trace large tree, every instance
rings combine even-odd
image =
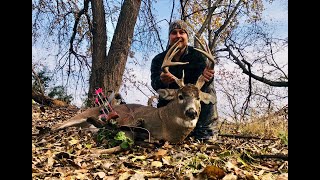
[[[50,35],[54,34],[58,36],[59,48],[69,38],[68,56],[59,59],[59,68],[65,68],[68,76],[76,70],[81,71],[86,67],[90,75],[88,97],[88,101],[92,96],[95,89],[101,87],[104,91],[111,90],[118,92],[122,81],[122,77],[130,48],[135,27],[141,4],[141,0],[124,0],[120,7],[120,10],[115,9],[118,5],[114,4],[114,10],[107,13],[108,19],[115,14],[119,13],[110,48],[107,56],[107,35],[105,6],[102,0],[84,0],[82,3],[69,0],[65,1],[61,0],[53,1],[39,0],[33,2],[33,39],[37,40],[38,35],[45,31],[40,27],[47,27]],[[83,42],[85,38],[88,42],[87,47],[90,51],[83,51]],[[72,23],[72,31],[69,31]],[[48,19],[43,18],[45,15]],[[111,5],[107,4],[108,8]],[[90,64],[90,58],[92,61]],[[70,32],[72,32],[69,37]]]
[[[96,0],[92,2],[93,20],[93,43],[92,66],[90,80],[89,97],[94,93],[94,89],[101,87],[104,91],[111,90],[118,92],[122,82],[122,78],[131,44],[134,30],[141,3],[141,0],[125,0],[121,7],[121,9],[117,24],[113,36],[110,48],[107,57],[106,54],[106,26],[104,12],[104,8],[102,0]]]

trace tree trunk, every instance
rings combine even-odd
[[[105,73],[106,59],[106,40],[107,42],[106,26],[105,13],[104,9],[103,0],[93,0],[95,1],[91,1],[92,6],[93,22],[93,28],[92,32],[93,36],[92,57],[92,64],[91,73],[89,81],[89,85],[88,98],[90,104],[92,99],[92,97],[95,89],[100,88],[100,87],[104,90],[108,89],[104,85],[103,78]]]
[[[132,41],[133,34],[141,3],[141,0],[125,0],[121,8],[121,10],[110,48],[107,58],[107,62],[105,70],[104,85],[108,90],[112,90],[118,93],[122,82],[122,77],[124,72],[128,54]]]
[[[125,0],[121,8],[121,10],[115,31],[113,37],[108,55],[106,58],[106,27],[103,4],[102,0],[96,0],[92,1],[93,17],[93,46],[92,69],[90,79],[90,85],[88,93],[89,103],[92,98],[95,89],[101,87],[105,95],[108,90],[112,90],[117,93],[119,91],[122,81],[122,77],[124,72],[128,54],[132,41],[133,34],[141,3],[141,0]]]

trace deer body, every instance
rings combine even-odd
[[[130,126],[134,126],[137,124],[136,121],[142,122],[142,127],[146,129],[150,132],[151,137],[155,138],[155,139],[168,141],[174,143],[180,142],[180,141],[184,140],[187,136],[193,129],[196,125],[198,118],[188,121],[188,123],[182,124],[183,118],[176,114],[172,112],[174,106],[173,102],[167,106],[159,108],[156,108],[148,106],[142,106],[135,111],[131,120],[121,118],[122,113],[119,111],[117,111],[117,105],[115,108],[116,112],[118,113],[120,117],[118,121],[119,125]],[[168,110],[171,108],[171,111]]]
[[[177,143],[183,141],[196,126],[201,109],[200,104],[200,98],[207,102],[215,102],[215,101],[210,94],[203,93],[193,85],[188,85],[176,91],[172,89],[164,89],[158,92],[165,98],[172,99],[172,101],[166,106],[158,108],[136,104],[126,104],[116,105],[113,109],[117,112],[119,116],[116,120],[119,126],[126,126],[133,127],[140,126],[146,129],[150,132],[151,137],[155,138],[155,139],[168,141],[172,143]],[[55,126],[51,129],[57,130],[72,126],[82,127],[83,128],[92,126],[86,121],[90,117],[98,119],[100,114],[100,107],[93,107],[71,118],[71,119],[60,125]]]
[[[201,110],[200,101],[204,102],[205,104],[212,103],[216,103],[215,97],[207,93],[205,93],[200,90],[204,83],[204,79],[202,74],[195,85],[191,84],[185,85],[183,80],[184,78],[184,74],[181,79],[175,78],[175,82],[179,85],[180,89],[159,89],[158,91],[159,97],[170,101],[167,105],[159,108],[137,104],[123,104],[114,106],[113,109],[117,112],[119,116],[116,120],[119,126],[124,126],[135,127],[139,126],[148,130],[153,138],[160,140],[165,140],[174,143],[182,142],[191,132],[196,126]],[[53,127],[52,130],[57,130],[72,126],[89,127],[91,124],[86,120],[91,117],[98,119],[100,114],[100,107],[93,107],[95,108],[90,108],[74,117],[62,124]],[[169,65],[170,66],[186,64],[182,62],[171,62],[171,60],[178,51],[177,48],[178,40],[168,51],[163,63],[163,71],[168,72]],[[212,54],[199,50],[207,56],[210,61],[214,62]]]

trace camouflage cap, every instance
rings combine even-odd
[[[169,34],[175,29],[183,29],[187,34],[188,36],[189,34],[187,27],[187,24],[182,20],[177,20],[172,22],[171,22],[169,26]]]

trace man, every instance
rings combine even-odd
[[[214,70],[210,70],[206,65],[206,58],[192,47],[188,45],[188,36],[189,36],[186,23],[182,20],[178,20],[173,22],[169,26],[169,46],[167,50],[155,56],[152,61],[151,66],[151,84],[154,90],[162,88],[178,89],[179,87],[175,82],[173,76],[174,75],[178,78],[182,78],[182,70],[184,70],[185,77],[184,78],[184,83],[186,84],[190,83],[194,85],[199,77],[202,73],[205,78],[206,83],[204,85],[201,90],[204,92],[210,93],[211,95],[216,96],[214,88],[213,83]],[[205,104],[201,102],[201,111],[198,122],[195,129],[190,135],[195,137],[195,139],[204,140],[208,140],[212,137],[213,133],[213,124],[218,117],[216,109],[216,104],[208,103],[210,104]],[[179,40],[180,38],[181,40],[178,45],[180,50],[173,58],[172,61],[189,62],[189,64],[184,65],[172,66],[168,67],[170,72],[166,73],[161,71],[161,66],[163,62],[165,56],[168,50],[173,44]],[[163,99],[159,99],[157,106],[158,108],[167,105],[169,101]]]

